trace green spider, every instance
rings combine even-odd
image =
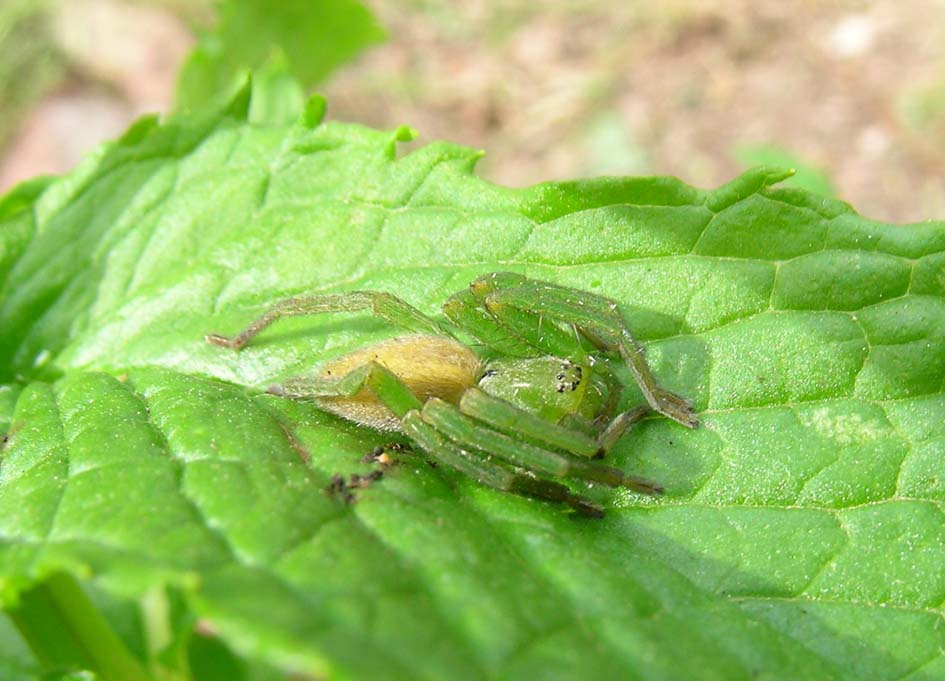
[[[411,333],[356,350],[326,363],[317,375],[295,377],[268,388],[270,393],[291,398],[312,399],[320,407],[356,423],[382,431],[400,431],[432,459],[497,489],[566,504],[584,514],[600,518],[602,506],[550,478],[573,478],[653,495],[663,492],[659,485],[597,462],[632,425],[652,409],[692,429],[698,422],[686,400],[657,386],[643,355],[613,300],[503,271],[482,276],[446,300],[442,309],[448,321],[435,321],[392,294],[372,290],[283,299],[236,336],[207,335],[207,342],[239,350],[274,321],[287,316],[368,310],[384,320]],[[622,388],[604,355],[617,355],[625,362],[650,405],[615,414]],[[484,347],[482,357],[460,340],[465,335],[475,339]]]

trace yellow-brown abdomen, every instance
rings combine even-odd
[[[475,385],[480,371],[480,359],[471,349],[448,337],[427,335],[414,335],[398,337],[356,350],[333,360],[324,365],[320,373],[323,378],[342,378],[350,372],[372,361],[379,363],[399,378],[422,403],[433,396],[457,404],[464,391]],[[369,390],[363,389],[352,397],[317,398],[317,402],[325,409],[360,424],[377,429],[399,431],[401,422]]]

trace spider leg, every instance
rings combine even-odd
[[[238,350],[245,346],[250,340],[267,327],[283,317],[341,312],[351,312],[368,310],[385,321],[408,330],[426,334],[451,335],[443,326],[404,301],[390,293],[373,291],[353,291],[347,293],[292,297],[281,300],[272,305],[266,312],[235,336],[230,337],[217,334],[210,334],[205,337],[209,343]]]
[[[603,509],[590,499],[573,493],[568,487],[559,483],[516,473],[464,450],[441,435],[436,428],[423,420],[419,412],[414,411],[407,414],[403,421],[404,432],[423,449],[426,454],[439,463],[450,467],[474,479],[479,483],[504,491],[554,502],[565,503],[584,515],[598,518],[603,516]]]
[[[376,362],[369,362],[340,378],[326,378],[315,376],[302,376],[287,379],[284,383],[270,386],[267,391],[271,394],[297,399],[312,398],[352,398],[365,388],[398,419],[402,419],[409,411],[421,409],[422,404],[403,382],[389,370]]]
[[[621,413],[614,417],[598,436],[598,443],[602,452],[601,456],[605,455],[631,426],[639,421],[651,411],[650,406],[640,406]]]
[[[431,398],[424,404],[421,414],[423,421],[437,429],[461,448],[481,450],[513,465],[545,475],[562,478],[571,477],[615,487],[625,487],[644,494],[660,494],[663,488],[653,482],[640,478],[626,475],[619,469],[579,458],[563,452],[555,452],[503,434],[465,414],[452,405],[436,398]]]
[[[483,305],[483,301],[476,297],[472,289],[466,289],[451,295],[443,305],[444,315],[457,326],[468,332],[485,345],[503,354],[515,357],[531,357],[546,354],[578,360],[585,355],[577,334],[569,334],[554,324],[544,323],[541,315],[519,309],[506,311],[502,314],[497,314]]]
[[[488,394],[477,388],[471,388],[465,391],[459,403],[459,410],[463,413],[487,424],[496,430],[511,435],[521,434],[538,442],[558,448],[579,456],[590,458],[598,458],[603,455],[600,442],[582,433],[557,424],[523,410],[504,400]]]
[[[632,335],[615,302],[596,295],[543,282],[534,281],[513,273],[495,273],[478,278],[471,286],[473,293],[494,316],[504,319],[508,324],[515,324],[518,311],[522,311],[574,326],[599,349],[619,352],[647,401],[655,410],[687,427],[695,427],[698,423],[691,406],[685,399],[658,386],[640,347]],[[533,335],[529,340],[541,345],[544,338]]]

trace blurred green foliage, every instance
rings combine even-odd
[[[4,0],[0,5],[0,148],[4,145],[23,117],[33,104],[60,81],[65,71],[65,62],[56,49],[47,23],[47,9],[54,4],[51,0]]]
[[[386,34],[359,0],[285,0],[276,4],[260,0],[226,0],[219,7],[219,24],[211,31],[204,33],[182,69],[177,92],[177,105],[180,110],[192,110],[229,96],[239,85],[241,72],[261,68],[278,71],[280,65],[307,89],[321,81],[333,70],[351,59],[367,47],[383,40]]]

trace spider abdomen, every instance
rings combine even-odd
[[[370,362],[376,362],[389,370],[423,403],[433,396],[456,405],[466,389],[475,385],[480,373],[481,360],[471,349],[448,337],[429,335],[411,335],[397,337],[364,347],[329,361],[321,368],[320,377],[339,379]],[[365,387],[352,397],[321,397],[316,400],[323,408],[351,421],[380,430],[401,431],[400,420]]]

